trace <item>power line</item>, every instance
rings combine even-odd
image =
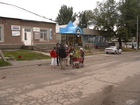
[[[35,13],[23,8],[12,4],[1,2],[0,3],[1,4],[3,4],[12,6],[23,10],[30,13],[35,15],[46,19],[50,20],[52,19],[47,18],[44,16],[38,15],[40,14]]]

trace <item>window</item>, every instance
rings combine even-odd
[[[40,41],[49,41],[49,35],[47,34],[47,30],[40,30]]]
[[[25,31],[26,32],[31,32],[31,29],[26,28]]]
[[[3,27],[4,26],[0,25],[0,42],[4,41],[4,40],[3,37],[4,39],[3,32]]]

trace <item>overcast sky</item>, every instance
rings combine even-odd
[[[73,12],[77,12],[76,13],[86,10],[92,10],[96,7],[97,1],[101,2],[106,0],[0,0],[0,2],[3,2],[13,4],[26,9],[30,11],[34,12],[38,14],[47,17],[45,18],[50,18],[54,20],[57,16],[61,7],[63,4],[69,7],[73,7]]]

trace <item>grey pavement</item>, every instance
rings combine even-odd
[[[128,77],[132,77],[136,75],[136,74],[140,74],[139,67],[140,69],[140,63],[139,59],[140,59],[139,53],[126,53],[124,54],[119,55],[109,54],[101,54],[98,56],[95,55],[91,56],[87,56],[85,60],[87,61],[84,68],[79,69],[61,70],[58,69],[59,67],[50,70],[46,64],[50,65],[50,59],[39,60],[29,61],[11,61],[15,67],[21,66],[25,66],[26,67],[12,68],[9,70],[0,70],[1,76],[6,76],[6,78],[0,80],[0,105],[96,105],[89,102],[94,102],[95,100],[88,101],[88,100],[91,95],[95,95],[100,92],[106,87],[109,88],[105,93],[106,94],[109,90],[110,92],[110,87],[117,87],[121,81],[124,81]],[[82,101],[80,100],[85,100],[81,102],[83,102],[86,100],[91,104],[82,104],[80,103],[78,104],[76,103]],[[42,66],[38,66],[38,64],[42,64]],[[33,66],[26,66],[28,65],[35,65]],[[104,93],[99,99],[103,96],[104,98]],[[131,105],[129,104],[123,104],[124,105]],[[102,104],[95,104],[97,105],[101,105]],[[128,60],[132,60],[131,62]],[[122,105],[122,104],[118,104],[118,105]],[[132,99],[131,97],[129,100]],[[126,102],[128,102],[127,99]],[[105,98],[106,99],[109,97]],[[105,104],[108,105],[110,104]]]

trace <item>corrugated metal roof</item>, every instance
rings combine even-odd
[[[57,23],[53,21],[46,18],[44,18],[38,15],[37,17],[37,14],[31,13],[31,12],[17,6],[13,5],[8,5],[0,3],[0,17],[4,17],[18,19],[26,20],[31,21],[47,22],[50,23]],[[47,14],[47,11],[46,12]]]

